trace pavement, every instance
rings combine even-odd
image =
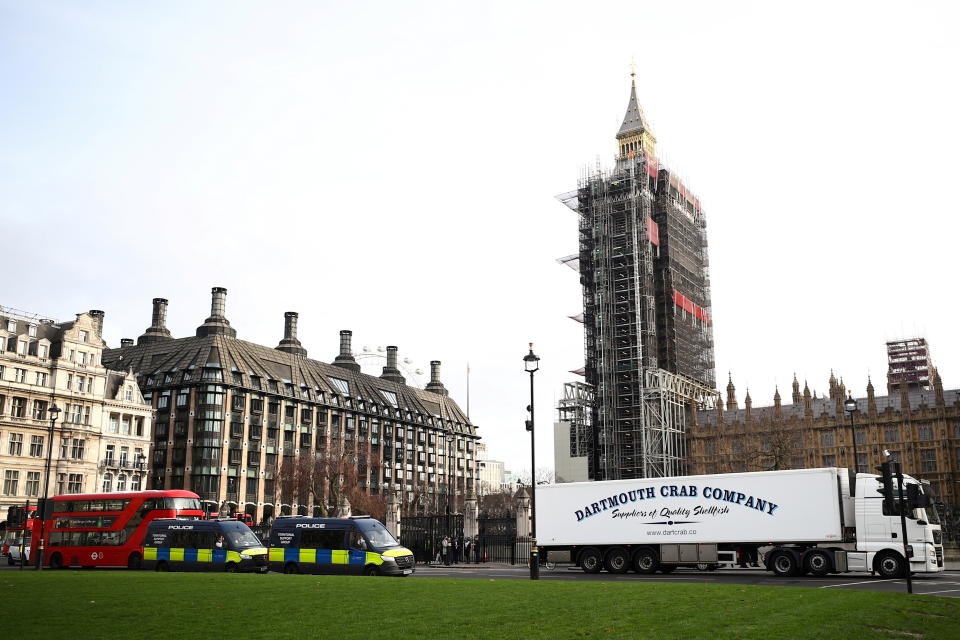
[[[490,562],[484,563],[453,563],[449,565],[430,562],[420,566],[450,569],[494,569],[506,567],[526,566],[524,562],[515,564]],[[960,571],[960,560],[953,561],[947,560],[944,567],[946,571]],[[567,563],[559,563],[558,566],[568,568],[573,568],[574,566]],[[735,570],[740,569],[737,567],[725,567],[725,570]]]

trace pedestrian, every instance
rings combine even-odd
[[[480,564],[481,560],[481,547],[480,542],[478,536],[474,536],[473,545],[475,560],[476,564]]]
[[[442,540],[437,542],[436,548],[436,552],[434,560],[434,564],[439,564],[442,559]]]
[[[448,537],[445,535],[441,543],[442,547],[442,551],[443,561],[445,565],[450,566],[450,554],[449,552],[450,542]]]
[[[460,538],[455,536],[453,539],[452,549],[453,553],[453,563],[458,565],[460,558]]]
[[[468,536],[464,541],[464,561],[469,564],[471,556],[472,539]]]

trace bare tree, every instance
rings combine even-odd
[[[331,450],[304,451],[299,457],[285,459],[278,475],[278,486],[282,502],[306,504],[312,499],[321,516],[328,517],[334,514],[342,499],[348,500],[354,513],[371,515],[380,519],[384,518],[386,507],[383,496],[371,494],[368,489],[370,477],[379,479],[382,472],[382,461],[377,457],[347,449],[340,448]]]

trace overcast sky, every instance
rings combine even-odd
[[[793,372],[823,394],[832,367],[861,396],[870,373],[879,392],[885,387],[885,340],[925,335],[947,388],[960,387],[960,345],[954,277],[960,214],[954,193],[960,144],[958,12],[955,2],[764,2],[484,3],[164,2],[0,2],[0,205],[5,272],[0,303],[66,321],[85,309],[104,309],[107,344],[140,335],[149,324],[152,297],[169,298],[169,327],[176,337],[191,335],[209,313],[211,286],[228,287],[227,315],[241,338],[274,347],[282,337],[284,311],[300,312],[299,336],[311,357],[330,362],[338,351],[338,330],[353,329],[355,348],[395,345],[427,373],[430,359],[443,361],[442,378],[456,400],[467,407],[466,369],[471,364],[469,412],[494,457],[515,471],[529,467],[529,438],[523,427],[529,387],[522,360],[530,340],[542,360],[537,384],[538,466],[552,466],[552,423],[561,386],[583,362],[583,327],[566,318],[583,310],[577,275],[554,260],[577,251],[576,216],[553,197],[574,188],[585,167],[611,163],[629,94],[629,61],[636,60],[638,93],[664,158],[697,194],[707,215],[718,384],[732,371],[741,401],[748,385],[756,407],[770,404],[776,383],[787,400]]]

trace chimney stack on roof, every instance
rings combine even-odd
[[[307,353],[297,338],[297,332],[298,312],[288,311],[285,315],[284,337],[276,348],[278,350],[306,357]]]
[[[398,350],[398,346],[387,346],[387,362],[380,377],[387,380],[401,384],[406,384],[405,378],[401,373],[398,367],[398,362],[397,358]]]
[[[88,313],[93,319],[97,336],[102,338],[103,323],[105,314],[105,312],[101,310],[90,310]]]
[[[121,349],[122,348],[132,346],[133,346],[134,342],[134,340],[130,338],[122,338],[120,342]]]
[[[147,344],[172,339],[172,335],[165,325],[166,319],[168,300],[163,298],[154,298],[151,325],[137,340],[137,344]]]
[[[445,396],[449,395],[447,390],[440,380],[440,361],[435,360],[430,362],[431,370],[431,381],[426,385],[425,390],[440,395]]]
[[[360,372],[360,366],[356,361],[352,354],[351,348],[352,336],[352,331],[348,330],[340,330],[340,353],[334,360],[333,365],[355,372]]]
[[[227,289],[222,287],[212,287],[211,314],[201,326],[197,328],[196,333],[197,337],[204,337],[214,335],[222,335],[230,337],[236,337],[236,330],[231,327],[229,322],[225,316],[225,302]]]

